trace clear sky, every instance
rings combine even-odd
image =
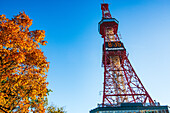
[[[52,89],[53,91],[48,98],[49,100],[49,104],[53,104],[57,106],[64,106],[68,113],[88,113],[90,109],[96,108],[97,103],[101,103],[102,99],[100,93],[103,87],[103,68],[101,67],[102,53],[102,47],[103,41],[98,32],[98,23],[101,19],[101,12],[100,5],[103,1],[103,0],[0,0],[0,14],[5,14],[9,19],[23,10],[33,20],[33,24],[29,30],[34,30],[38,29],[46,31],[46,39],[49,43],[42,48],[50,63],[50,68],[48,74],[48,79],[49,84],[48,88]],[[112,16],[119,20],[119,30],[121,34],[123,42],[129,54],[129,58],[134,68],[145,87],[153,99],[159,102],[163,105],[170,105],[170,43],[170,0],[106,0],[104,1],[111,5],[109,6]]]

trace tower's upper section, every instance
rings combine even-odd
[[[111,28],[113,29],[114,34],[117,34],[118,27],[118,23],[120,23],[114,18],[112,18],[112,17],[109,10],[108,5],[107,3],[102,3],[104,4],[101,4],[102,15],[102,19],[99,23],[98,30],[99,28],[99,32],[102,36],[102,37],[106,36],[106,29]]]
[[[112,18],[109,10],[108,5],[107,3],[103,3],[102,5],[101,3],[102,16],[102,18]]]

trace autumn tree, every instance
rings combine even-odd
[[[49,105],[51,106],[48,106],[47,111],[47,113],[66,113],[66,110],[65,112],[63,107],[57,107],[53,105]]]
[[[29,28],[32,24],[32,20],[23,12],[15,16],[11,19],[9,19],[4,15],[0,15],[0,112],[23,112],[23,113],[32,111],[37,112],[41,112],[39,113],[45,112],[44,101],[46,98],[48,91],[47,86],[49,82],[46,82],[47,73],[49,66],[49,64],[40,47],[42,45],[46,45],[46,41],[44,41],[45,34],[45,30],[38,30],[30,31]]]

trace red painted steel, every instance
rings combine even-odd
[[[101,26],[99,25],[100,28],[104,29],[104,33],[101,34],[103,39],[104,39],[103,51],[103,55],[102,62],[104,66],[104,77],[103,94],[103,98],[102,105],[105,106],[105,105],[109,105],[113,106],[118,105],[121,103],[127,102],[132,103],[137,103],[139,102],[144,104],[145,106],[148,102],[151,105],[155,106],[155,104],[154,102],[144,87],[142,83],[138,77],[131,64],[128,58],[126,53],[126,49],[122,50],[106,51],[106,47],[105,42],[107,41],[106,38],[106,32],[107,26]],[[108,6],[108,4],[104,3],[105,4],[101,4],[102,14],[102,20],[105,19],[112,18]],[[119,69],[113,66],[114,63],[112,62],[110,58],[115,56],[118,57],[120,61],[120,67]],[[120,42],[119,36],[118,36],[117,32],[114,32],[115,39],[114,42]],[[119,81],[119,83],[116,77],[119,73],[119,76],[123,76],[123,82]],[[109,28],[112,27],[114,31],[118,29],[118,25],[112,25],[114,26],[109,26]]]
[[[108,4],[101,4],[102,14],[102,18],[112,18],[108,7]]]

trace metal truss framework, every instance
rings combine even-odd
[[[142,83],[137,75],[134,70],[130,62],[127,57],[126,50],[120,40],[118,34],[117,35],[118,24],[114,18],[112,18],[110,12],[108,8],[108,4],[103,4],[101,5],[102,13],[102,20],[99,24],[100,29],[99,31],[102,36],[104,40],[103,51],[103,57],[102,61],[104,66],[104,77],[103,96],[103,100],[102,104],[103,106],[107,105],[116,106],[120,104],[121,103],[127,102],[132,103],[137,103],[139,102],[144,104],[148,103],[151,105],[155,106],[154,102],[144,87]],[[110,43],[113,50],[107,50],[107,45],[108,47]],[[124,48],[120,50],[117,47],[117,46]],[[109,20],[111,19],[115,21],[114,22]],[[122,45],[119,46],[118,44],[122,44]]]

